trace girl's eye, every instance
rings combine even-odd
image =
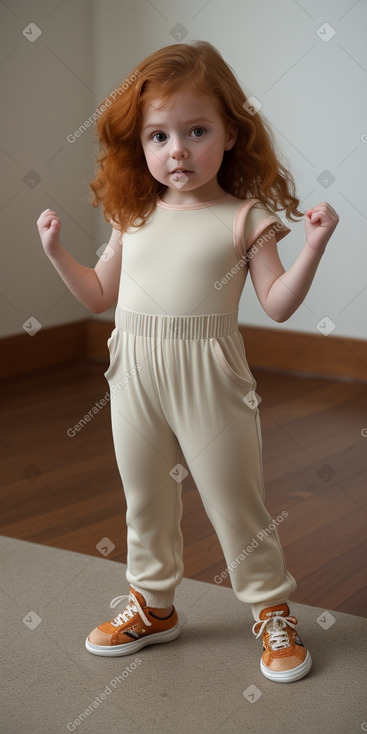
[[[167,134],[161,131],[157,131],[159,132],[154,133],[152,137],[153,141],[157,142],[158,143],[162,143],[166,141],[167,139]],[[195,138],[201,138],[205,133],[205,129],[202,127],[196,127],[192,129],[190,134]]]
[[[192,129],[193,136],[198,138],[203,136],[205,131],[203,127],[197,127]]]
[[[165,133],[161,132],[156,132],[153,136],[153,140],[160,143],[161,142],[165,142],[166,138],[167,137]]]

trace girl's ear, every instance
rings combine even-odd
[[[233,123],[229,123],[227,127],[225,146],[225,150],[231,150],[233,147],[237,139],[238,135],[238,131],[237,126]]]

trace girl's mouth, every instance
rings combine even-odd
[[[178,169],[174,171],[169,176],[171,180],[175,180],[177,181],[185,179],[186,181],[188,178],[188,174],[192,173],[190,172],[192,171],[180,170],[182,169]]]

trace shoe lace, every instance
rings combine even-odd
[[[138,613],[146,626],[151,626],[152,623],[146,617],[141,606],[133,593],[129,594],[115,597],[110,603],[110,608],[113,609],[117,606],[122,603],[122,601],[126,599],[133,604],[127,604],[125,610],[117,615],[117,617],[110,623],[114,626],[119,626],[129,621],[129,619],[133,618],[136,613]]]
[[[294,629],[297,622],[296,618],[292,616],[285,617],[276,615],[268,619],[264,620],[258,629],[259,622],[255,623],[252,628],[253,633],[256,634],[256,639],[258,639],[267,626],[267,631],[269,635],[268,640],[269,645],[272,650],[278,650],[290,647],[289,633],[287,627],[288,626]]]

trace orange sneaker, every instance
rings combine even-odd
[[[130,587],[130,594],[117,597],[111,601],[110,607],[114,608],[124,600],[128,598],[128,603],[124,611],[118,614],[114,620],[105,623],[94,629],[86,639],[85,644],[88,651],[94,654],[104,656],[120,656],[132,654],[147,645],[168,642],[175,639],[180,633],[181,629],[177,613],[174,607],[169,615],[161,619],[152,608],[147,607],[143,595]]]
[[[276,682],[286,683],[296,681],[304,677],[310,671],[312,664],[310,653],[306,650],[295,629],[298,620],[290,614],[289,606],[285,603],[263,609],[259,616],[260,620],[253,625],[252,630],[257,639],[262,634],[263,642],[263,652],[260,664],[261,671],[266,678]]]

